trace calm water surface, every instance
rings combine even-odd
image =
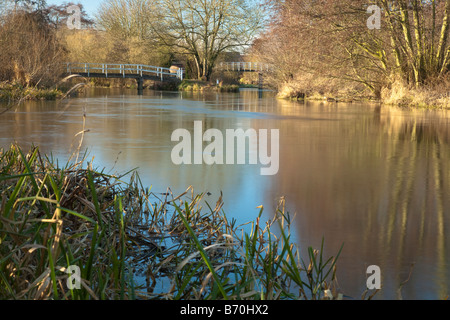
[[[31,102],[0,116],[0,147],[8,147],[14,140],[24,146],[38,144],[43,152],[51,153],[64,163],[79,144],[79,133],[83,128],[83,111],[86,115],[86,130],[82,146],[94,159],[94,166],[112,173],[122,173],[137,167],[143,182],[155,192],[165,192],[169,186],[176,195],[192,185],[198,193],[208,191],[213,203],[223,191],[226,213],[243,223],[254,219],[260,210],[255,207],[264,205],[266,219],[270,219],[280,197],[285,196],[288,210],[295,215],[296,238],[301,247],[318,246],[325,237],[325,255],[335,255],[343,242],[344,248],[338,264],[338,278],[341,290],[349,296],[359,299],[365,288],[367,266],[377,265],[381,268],[383,289],[376,297],[380,299],[397,299],[399,286],[412,271],[410,280],[402,287],[401,294],[404,299],[444,299],[450,292],[450,242],[447,234],[450,222],[450,115],[443,111],[407,111],[367,104],[302,103],[275,100],[270,92],[260,97],[256,91],[242,91],[236,94],[208,94],[145,92],[144,96],[137,96],[134,91],[96,90],[58,105],[54,102]],[[170,140],[174,129],[185,128],[192,132],[194,121],[203,121],[203,128],[230,129],[280,129],[280,169],[276,176],[260,176],[260,165],[173,165],[170,152],[176,143]]]

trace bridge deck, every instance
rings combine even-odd
[[[154,66],[130,64],[111,64],[89,63],[66,63],[66,72],[69,74],[79,74],[80,76],[96,78],[123,78],[146,79],[164,81],[183,80],[184,70],[180,68],[167,68]]]
[[[163,74],[163,79],[161,79],[161,76],[156,76],[143,74],[141,77],[139,74],[133,74],[127,73],[124,75],[120,73],[107,73],[109,74],[101,73],[97,73],[89,72],[91,73],[77,72],[72,72],[72,74],[77,74],[83,77],[94,78],[124,78],[140,80],[141,79],[145,80],[162,81],[176,81],[180,80],[176,77],[170,76],[164,76]]]

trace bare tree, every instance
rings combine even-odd
[[[362,84],[376,95],[380,95],[381,89],[387,86],[395,79],[401,79],[407,83],[420,87],[429,81],[444,76],[450,70],[450,0],[431,0],[427,1],[411,0],[379,0],[372,3],[362,0],[286,0],[282,1],[268,0],[268,6],[273,13],[271,27],[264,37],[266,49],[272,43],[274,47],[279,46],[280,42],[298,53],[298,58],[293,57],[293,63],[297,70],[313,73],[320,77],[328,77],[332,79],[341,79]],[[379,9],[381,28],[368,29],[367,21],[372,13],[368,7],[375,3]],[[279,40],[281,39],[292,39],[287,43]],[[264,57],[264,50],[259,50]]]
[[[254,37],[262,26],[262,17],[260,7],[247,0],[112,0],[103,3],[97,16],[97,24],[118,39],[137,39],[145,44],[149,48],[155,48],[159,51],[169,51],[175,54],[186,55],[194,61],[196,71],[198,79],[209,79],[217,59],[220,54],[227,50],[237,49],[250,45]]]
[[[448,71],[450,63],[450,43],[449,39],[450,25],[450,0],[438,1],[440,0],[424,1],[415,0],[411,1],[393,1],[381,0],[379,2],[385,12],[388,32],[393,48],[397,67],[401,69],[405,76],[406,76],[418,86],[431,76],[439,76]]]
[[[263,21],[262,11],[258,5],[244,0],[158,0],[157,5],[157,15],[149,16],[149,20],[155,33],[158,37],[159,41],[172,48],[179,53],[188,55],[194,60],[198,79],[209,80],[217,59],[222,52],[233,50],[238,50],[251,44],[257,34],[261,29]]]
[[[102,3],[96,17],[97,23],[99,27],[107,31],[112,35],[122,39],[136,38],[140,40],[148,40],[153,38],[153,35],[149,21],[149,16],[153,16],[155,5],[153,0],[110,0]]]
[[[172,58],[172,53],[159,41],[157,36],[152,27],[151,18],[155,16],[156,6],[154,0],[111,0],[102,3],[96,17],[96,23],[100,30],[104,30],[107,33],[105,39],[107,43],[102,44],[108,46],[113,43],[107,60],[111,62],[153,64],[164,66],[170,66]]]
[[[80,9],[80,24],[82,28],[91,28],[94,24],[94,20],[92,20],[84,9],[84,6],[80,3],[69,2],[59,5],[51,5],[47,6],[44,10],[49,18],[50,22],[53,23],[56,28],[65,28],[67,25],[67,19],[73,14],[66,10],[74,5]]]
[[[46,0],[0,0],[0,7],[1,11],[0,12],[7,13],[8,11],[21,9],[19,10],[26,10],[29,12],[42,10],[46,8]]]
[[[4,16],[0,24],[0,79],[14,81],[24,86],[44,84],[51,84],[59,75],[62,66],[61,62],[65,54],[65,50],[60,44],[55,34],[55,30],[51,25],[44,11],[40,10],[30,12],[16,8]]]

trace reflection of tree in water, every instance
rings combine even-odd
[[[440,296],[448,293],[448,268],[449,258],[446,254],[446,248],[450,244],[443,231],[448,228],[450,207],[449,188],[450,175],[449,166],[449,128],[447,118],[437,118],[431,119],[421,115],[420,110],[415,117],[403,120],[391,137],[399,142],[389,151],[394,160],[388,163],[391,174],[398,172],[394,184],[390,186],[390,201],[391,207],[387,226],[388,226],[386,245],[392,249],[395,233],[399,232],[400,243],[399,254],[404,250],[409,250],[419,252],[429,259],[433,259],[436,264],[439,285],[441,289]],[[430,264],[429,271],[433,268]],[[397,263],[401,263],[401,257]],[[413,247],[408,245],[414,243]]]
[[[345,118],[346,108],[341,109],[343,122],[324,121],[319,125],[307,121],[299,123],[285,123],[285,131],[291,135],[286,145],[281,147],[279,182],[282,190],[286,191],[287,202],[294,201],[299,217],[298,221],[301,237],[317,242],[323,235],[332,245],[331,252],[335,249],[334,244],[345,242],[343,259],[355,269],[355,261],[364,264],[376,263],[386,270],[385,286],[395,294],[397,288],[407,277],[411,263],[416,263],[413,277],[402,291],[408,290],[408,297],[423,297],[422,291],[425,281],[434,281],[440,292],[432,292],[441,298],[448,294],[449,277],[448,268],[450,257],[445,253],[450,243],[445,233],[450,221],[450,169],[448,164],[450,159],[448,115],[425,111],[403,111],[382,107],[361,116]],[[360,283],[364,285],[365,275],[360,271],[361,276]],[[321,114],[324,119],[332,112],[330,107],[329,112]]]

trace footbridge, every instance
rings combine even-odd
[[[269,64],[257,62],[222,62],[217,65],[217,67],[221,70],[226,71],[247,72],[257,72],[259,73],[270,72],[272,68]]]
[[[217,67],[219,70],[231,72],[254,72],[258,73],[258,85],[259,89],[263,89],[264,79],[264,73],[272,72],[272,68],[269,64],[258,62],[222,62],[217,65]]]
[[[89,63],[69,62],[65,64],[66,74],[71,75],[77,75],[89,78],[131,78],[136,79],[138,86],[138,94],[143,94],[143,84],[144,80],[163,81],[182,81],[184,76],[185,69],[173,66],[169,68],[155,66],[135,64]],[[259,88],[262,89],[263,85],[263,74],[273,71],[269,64],[257,62],[222,62],[216,65],[216,68],[223,71],[244,72],[257,72],[259,76]]]
[[[183,68],[173,67],[169,68],[154,66],[135,64],[117,64],[95,63],[66,63],[66,72],[69,76],[75,74],[83,77],[92,78],[131,78],[136,79],[138,86],[138,93],[142,95],[144,80],[165,81],[179,81],[183,80],[184,72]]]

